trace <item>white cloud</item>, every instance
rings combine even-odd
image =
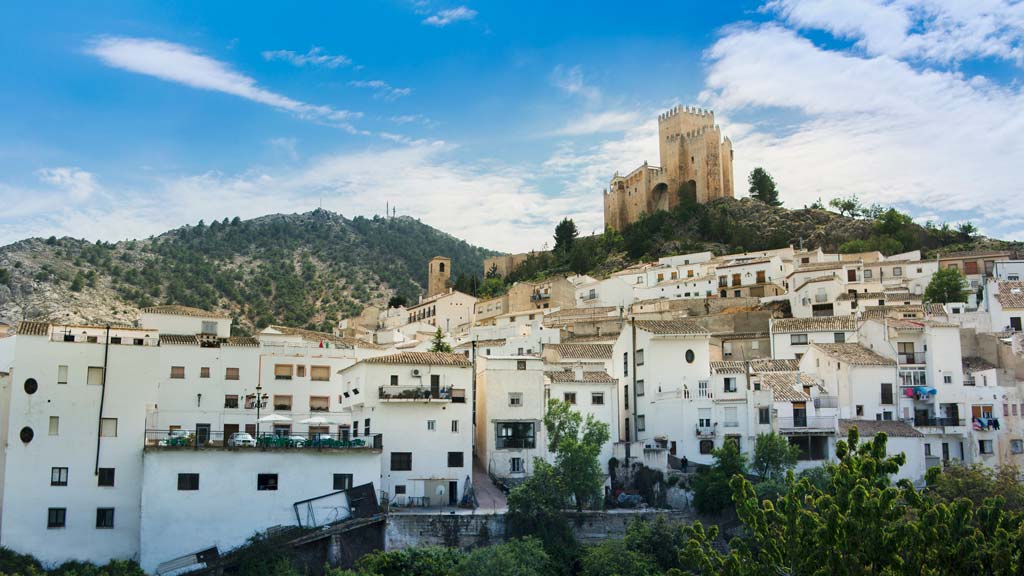
[[[299,156],[297,146],[298,142],[296,138],[290,137],[279,137],[268,140],[268,143],[272,149],[286,157],[292,161],[298,160]]]
[[[37,173],[41,181],[57,187],[67,192],[74,201],[83,201],[89,199],[99,187],[93,174],[75,167],[57,167],[53,168],[40,169]]]
[[[1024,3],[1008,0],[849,0],[842,2],[827,0],[771,0],[766,6],[767,10],[781,15],[787,23],[802,28],[824,29],[838,37],[853,39],[870,55],[886,55],[898,58],[915,58],[942,63],[958,62],[973,57],[994,57],[1024,63]]]
[[[370,80],[366,81],[353,81],[349,82],[349,86],[360,88],[364,88],[373,90],[375,98],[391,101],[410,95],[412,92],[412,88],[397,88],[392,86],[386,82],[381,80]]]
[[[199,53],[191,47],[154,39],[119,37],[101,37],[90,43],[85,52],[98,58],[108,66],[150,76],[200,89],[224,93],[293,113],[299,117],[333,124],[354,132],[348,121],[360,117],[360,113],[302,102],[260,87],[254,79],[234,70],[227,64]]]
[[[745,133],[734,137],[736,179],[740,182],[753,166],[764,166],[777,177],[786,205],[794,206],[856,193],[865,201],[900,205],[916,212],[969,212],[987,220],[1001,218],[1004,229],[1024,230],[1024,207],[1005,202],[1019,194],[1018,164],[1024,153],[1024,143],[1019,136],[1024,127],[1024,97],[1018,87],[1002,87],[986,79],[968,78],[956,72],[922,69],[888,56],[867,57],[847,51],[823,49],[791,30],[774,25],[730,29],[710,50],[705,102],[731,116],[746,112],[762,114],[776,110],[795,111],[801,119],[782,133],[758,124],[743,126]],[[728,118],[721,117],[725,131],[729,132]]]
[[[551,76],[552,84],[567,94],[575,96],[580,96],[590,102],[595,102],[600,99],[601,93],[599,89],[586,83],[583,75],[582,68],[578,65],[570,67],[559,65],[554,68]]]
[[[308,65],[317,66],[321,66],[332,69],[340,67],[351,66],[352,60],[346,56],[342,55],[333,55],[325,53],[321,47],[312,47],[307,53],[303,54],[288,50],[282,50],[266,51],[262,52],[263,58],[268,61],[280,60],[288,62],[296,66],[302,67]]]
[[[642,120],[640,115],[637,111],[609,110],[604,112],[594,113],[588,113],[568,121],[565,125],[554,132],[555,135],[572,136],[585,135],[609,132],[619,132],[633,128]]]
[[[455,8],[443,10],[429,16],[422,21],[425,24],[438,27],[443,27],[456,22],[472,20],[476,17],[478,12],[465,6],[459,6]]]

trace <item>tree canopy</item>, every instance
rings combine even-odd
[[[429,349],[430,352],[452,352],[452,348],[450,344],[445,341],[443,332],[439,326],[432,338],[431,345]]]
[[[555,228],[554,241],[555,239],[554,252],[557,254],[571,254],[575,241],[578,236],[578,230],[573,220],[568,218],[563,218]]]
[[[768,172],[761,167],[755,167],[748,177],[749,191],[751,197],[761,201],[772,206],[781,206],[782,202],[779,199],[779,194],[775,180]]]
[[[924,292],[925,302],[936,303],[967,302],[967,291],[964,277],[957,268],[946,268],[936,271]]]

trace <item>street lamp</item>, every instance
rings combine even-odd
[[[259,432],[260,414],[262,403],[267,399],[267,395],[262,394],[262,386],[258,383],[256,387],[256,398],[255,396],[257,413],[256,428],[256,436],[257,442],[259,437]]]

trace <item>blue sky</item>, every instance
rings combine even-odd
[[[562,216],[574,217],[584,232],[601,229],[601,190],[615,170],[626,171],[657,158],[656,115],[677,103],[712,108],[735,147],[737,181],[758,164],[775,174],[788,207],[855,193],[866,201],[897,205],[923,220],[972,220],[990,235],[1024,240],[1024,205],[1016,167],[1024,157],[1024,95],[1020,81],[1024,55],[1024,4],[991,0],[968,3],[931,0],[771,0],[767,3],[421,2],[283,4],[40,2],[7,7],[0,39],[0,177],[0,243],[53,234],[107,240],[146,236],[203,219],[305,211],[320,206],[349,215],[383,213],[385,204],[474,243],[507,251],[541,248]]]

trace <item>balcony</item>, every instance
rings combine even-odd
[[[383,445],[381,434],[366,434],[359,436],[351,436],[347,430],[340,433],[330,434],[321,432],[303,433],[292,432],[276,434],[262,431],[257,439],[253,433],[232,441],[231,434],[225,435],[224,431],[201,428],[196,430],[174,429],[175,430],[148,429],[144,432],[144,450],[201,450],[254,451],[281,450],[310,451],[352,449],[362,449],[381,450]],[[272,425],[266,424],[261,426],[265,430]]]
[[[813,401],[815,409],[837,409],[839,406],[838,396],[820,396],[814,398]]]
[[[917,352],[907,353],[898,353],[898,363],[901,365],[923,365],[926,363],[925,358],[925,354],[922,350]]]
[[[709,426],[703,426],[698,424],[695,428],[697,437],[705,439],[710,438],[714,438],[716,434],[717,428],[717,424],[713,424]]]
[[[906,421],[916,427],[961,427],[966,426],[966,420],[955,417],[930,417],[916,417],[912,419],[907,419]]]
[[[534,302],[546,299],[550,299],[550,293],[533,293],[531,296],[531,301],[535,301]]]
[[[837,416],[796,416],[794,417],[782,417],[776,418],[777,429],[780,434],[788,435],[811,434],[824,434],[822,433],[834,434],[836,430],[837,420]]]
[[[534,437],[495,437],[495,446],[497,450],[506,449],[534,449],[536,446],[536,441]]]
[[[444,402],[465,403],[465,390],[447,387],[434,388],[429,386],[412,386],[388,385],[379,387],[379,393],[378,398],[383,401],[394,402]]]

